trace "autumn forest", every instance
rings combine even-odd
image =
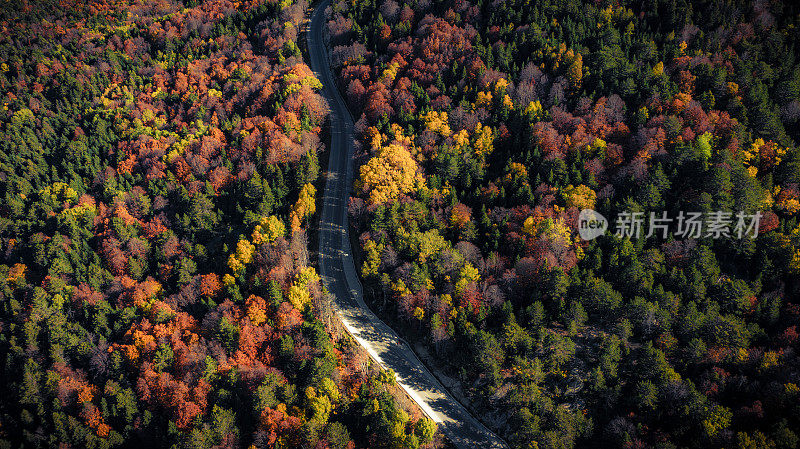
[[[324,12],[325,43],[336,83],[354,119],[355,174],[345,203],[356,266],[367,306],[398,333],[458,401],[511,448],[684,448],[793,449],[800,445],[800,6],[789,0],[331,0]],[[317,75],[310,69],[306,36],[312,4],[307,0],[14,0],[0,12],[0,448],[457,448],[414,397],[343,328],[336,303],[320,274],[317,244],[334,119]],[[583,235],[585,209],[608,218],[608,230],[595,238]],[[723,231],[708,219],[693,233],[681,228],[687,215],[731,221]],[[642,217],[641,233],[620,227],[620,217]],[[656,216],[671,223],[651,232]]]

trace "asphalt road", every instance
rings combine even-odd
[[[459,448],[470,449],[506,448],[505,443],[479,422],[459,403],[454,399],[422,363],[407,344],[369,309],[363,299],[363,292],[352,256],[347,224],[347,204],[353,179],[353,120],[337,88],[329,63],[323,32],[325,24],[324,10],[331,0],[325,0],[317,5],[312,15],[307,40],[311,66],[323,86],[323,92],[330,106],[331,146],[320,223],[319,246],[319,266],[324,285],[334,296],[336,309],[346,328],[381,367],[394,370],[398,383],[431,419],[436,422],[440,430]]]

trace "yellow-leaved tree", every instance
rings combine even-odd
[[[297,309],[301,311],[305,309],[306,304],[310,301],[310,295],[307,289],[303,286],[295,284],[295,285],[290,286],[288,293],[288,299],[291,304]]]
[[[491,92],[482,91],[477,93],[475,104],[475,108],[485,107],[488,108],[491,106],[493,100]]]
[[[229,268],[236,274],[243,272],[246,265],[252,261],[254,251],[256,247],[244,238],[237,243],[237,247],[235,253],[229,256],[228,263]]]
[[[471,263],[467,262],[462,269],[459,275],[459,278],[454,287],[455,293],[458,295],[462,295],[470,283],[477,282],[480,280],[480,275],[478,270]]]
[[[564,196],[567,208],[575,206],[579,209],[594,209],[596,202],[597,196],[595,191],[585,185],[582,184],[577,186],[569,185],[563,191]]]
[[[300,223],[307,218],[315,213],[316,209],[316,189],[312,184],[308,183],[302,187],[297,201],[292,208],[291,217],[291,225],[293,230],[296,230],[300,228]]]
[[[259,224],[255,227],[251,236],[253,244],[258,245],[264,243],[273,243],[277,238],[285,235],[286,228],[282,220],[275,216],[268,216],[261,219]]]
[[[493,146],[494,138],[493,133],[490,127],[478,123],[476,126],[474,136],[475,141],[473,145],[477,154],[488,155],[493,151]]]
[[[382,204],[395,200],[401,195],[411,192],[417,179],[417,164],[408,150],[400,145],[391,144],[380,149],[378,154],[360,168],[360,178],[357,183],[357,187],[369,194],[369,201],[373,204]]]
[[[581,54],[576,54],[569,65],[567,72],[567,77],[574,91],[580,90],[582,80],[583,76],[583,63]]]
[[[420,232],[416,230],[410,232],[402,227],[397,230],[398,242],[398,247],[407,252],[416,254],[420,263],[424,263],[429,256],[436,254],[448,247],[448,243],[442,236],[437,229],[431,229],[424,232]]]
[[[310,295],[308,289],[309,284],[319,281],[319,276],[313,267],[304,267],[297,275],[295,281],[291,287],[289,288],[288,297],[289,302],[297,309],[302,311],[310,301]]]
[[[427,130],[438,133],[445,137],[449,136],[452,132],[449,125],[447,112],[441,111],[442,112],[430,111],[421,116]]]

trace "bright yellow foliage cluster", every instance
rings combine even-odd
[[[234,286],[236,282],[235,278],[231,275],[227,273],[223,276],[222,281],[224,286],[228,288]]]
[[[767,351],[763,354],[759,368],[762,371],[766,371],[778,366],[780,356],[779,356],[778,352],[774,351]]]
[[[320,279],[318,275],[313,267],[305,267],[298,273],[292,286],[289,288],[288,297],[289,302],[296,308],[302,311],[310,301],[310,295],[308,289],[309,284],[316,282]]]
[[[315,203],[316,190],[312,183],[307,183],[302,188],[297,202],[295,205],[295,210],[298,216],[305,218],[314,214],[316,210]]]
[[[312,387],[309,386],[306,390],[306,399],[308,406],[306,412],[309,423],[323,423],[327,422],[333,409],[333,406],[330,398],[326,395],[317,395]]]
[[[43,200],[49,198],[53,204],[65,203],[74,204],[74,202],[78,196],[76,191],[67,184],[62,182],[55,182],[55,183],[39,191],[39,195]]]
[[[605,25],[611,23],[613,12],[613,7],[610,5],[600,11],[598,17],[598,29]]]
[[[478,93],[475,103],[475,108],[477,109],[481,107],[489,108],[492,103],[492,93],[483,91]]]
[[[312,89],[321,89],[321,83],[306,66],[299,65],[295,65],[289,72],[283,75],[284,91],[285,95],[289,95],[300,91],[303,86],[308,86]]]
[[[380,81],[387,86],[391,86],[392,81],[393,82],[397,75],[400,65],[398,62],[391,62],[388,66],[383,72]]]
[[[90,217],[96,213],[97,209],[95,205],[91,203],[83,203],[70,208],[66,209],[60,213],[64,216],[67,216],[75,218],[85,217],[89,216]]]
[[[326,395],[334,402],[338,402],[341,396],[338,388],[334,382],[330,378],[326,377],[321,380],[320,390]]]
[[[530,216],[524,221],[523,225],[523,229],[522,227],[523,232],[529,235],[533,235],[536,233],[537,221],[531,216]]]
[[[439,252],[447,246],[447,243],[437,230],[432,229],[427,231],[424,233],[415,233],[416,240],[419,250],[419,260],[425,260],[430,256]]]
[[[309,293],[307,289],[298,285],[293,285],[289,288],[288,295],[288,299],[291,304],[297,309],[301,311],[305,309],[306,304],[310,301],[310,297]]]
[[[742,348],[738,348],[734,354],[733,353],[733,357],[736,363],[742,364],[748,362],[750,357],[749,358],[749,353],[746,349]]]
[[[407,149],[400,145],[392,144],[380,149],[378,154],[360,168],[360,178],[358,184],[362,189],[369,192],[369,200],[371,204],[383,204],[396,199],[401,195],[409,193],[413,190],[417,175],[417,163]]]
[[[269,216],[267,217],[263,217],[252,233],[251,238],[254,245],[259,245],[265,243],[273,243],[277,238],[285,235],[286,227],[282,220],[275,216]]]
[[[793,215],[800,211],[800,201],[796,198],[788,198],[778,203],[777,207],[788,214]]]
[[[311,283],[319,281],[320,278],[313,267],[305,267],[297,274],[296,279],[298,284],[304,286],[304,287]]]
[[[653,67],[651,71],[652,75],[658,77],[662,76],[664,73],[664,63],[660,61],[656,64]]]
[[[605,153],[607,147],[607,143],[603,140],[599,138],[595,138],[595,139],[591,144],[587,145],[586,151],[589,156],[595,156],[601,153]]]
[[[585,185],[582,184],[577,186],[570,185],[565,188],[563,192],[566,198],[566,207],[576,207],[579,209],[594,209],[596,202],[597,196],[595,191]]]
[[[27,108],[23,108],[13,113],[12,118],[12,123],[20,123],[33,122],[35,119],[33,112]],[[5,105],[5,109],[8,109],[6,102]]]
[[[758,161],[759,151],[761,147],[766,143],[762,138],[757,138],[754,142],[749,149],[744,149],[742,152],[742,160],[744,165],[750,167],[757,165]]]
[[[494,136],[491,128],[480,123],[476,125],[475,131],[473,136],[474,140],[473,146],[477,154],[488,155],[492,153],[493,149]]]
[[[365,140],[369,142],[371,150],[377,151],[382,148],[383,141],[383,137],[376,127],[368,127],[365,133]]]
[[[503,106],[509,109],[514,109],[514,104],[512,100],[508,94],[504,94],[502,98],[502,102]]]
[[[292,208],[291,219],[291,225],[293,230],[299,229],[301,220],[304,220],[316,212],[316,190],[312,183],[307,183],[302,187],[297,201]]]
[[[463,150],[472,141],[472,147],[477,155],[487,155],[491,154],[494,148],[494,134],[491,128],[480,123],[478,123],[475,128],[470,139],[470,134],[467,130],[463,129],[454,134],[453,136],[454,147],[459,150]]]
[[[524,113],[528,116],[529,120],[536,120],[541,118],[543,114],[543,108],[540,101],[536,100],[537,101],[531,101],[525,109]]]
[[[550,65],[552,70],[556,71],[561,67],[566,69],[566,74],[573,88],[573,90],[579,88],[583,75],[583,66],[582,55],[576,52],[572,49],[567,49],[566,43],[562,42],[558,47],[548,45],[543,49],[536,51],[533,56],[537,59],[546,60]],[[544,70],[547,65],[543,61],[540,66]]]
[[[439,112],[435,111],[431,111],[421,116],[426,128],[429,131],[435,132],[445,137],[449,136],[452,132],[449,125],[447,112],[443,111]]]
[[[255,250],[255,246],[245,239],[241,239],[237,244],[237,247],[235,253],[230,255],[228,261],[228,266],[233,272],[237,274],[242,272],[247,264],[252,263],[253,254]]]
[[[504,92],[509,84],[507,80],[503,78],[499,78],[495,83],[495,85],[494,89],[495,93],[500,94]]]
[[[706,434],[710,437],[714,437],[722,430],[728,427],[732,417],[732,413],[728,408],[717,405],[712,408],[706,406],[706,418],[702,420],[702,426]]]
[[[563,240],[567,242],[571,242],[571,232],[569,227],[564,223],[563,219],[560,218],[555,220],[547,219],[542,221],[540,228],[541,232],[549,236],[558,237]]]
[[[463,294],[466,288],[470,283],[480,281],[480,276],[479,272],[471,263],[466,263],[462,269],[461,269],[458,281],[454,284],[454,290],[457,295]]]
[[[469,133],[464,129],[460,130],[460,131],[453,135],[454,144],[456,149],[462,149],[469,144]]]

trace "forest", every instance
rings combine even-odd
[[[356,122],[357,175],[348,209],[360,256],[359,267],[370,304],[421,351],[470,403],[477,416],[516,448],[797,448],[800,444],[800,360],[798,354],[800,247],[800,60],[800,6],[791,1],[688,0],[334,0],[327,12],[331,60]],[[760,216],[751,236],[705,233],[680,235],[674,227],[636,238],[609,232],[591,241],[579,238],[577,217],[587,208],[609,217],[637,213],[644,217],[688,214]]]
[[[0,20],[0,268],[0,448],[210,448],[215,447],[351,449],[357,447],[392,448],[442,447],[437,427],[400,393],[392,372],[380,370],[338,324],[308,248],[313,237],[328,110],[317,79],[302,59],[300,31],[309,6],[306,0],[181,1],[155,0],[27,1],[3,3]]]

